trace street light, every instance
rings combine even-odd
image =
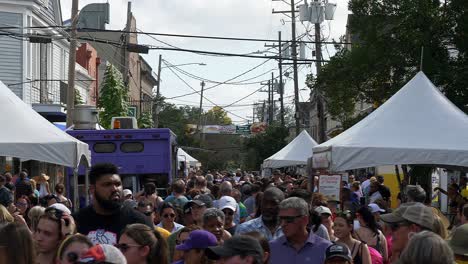
[[[174,65],[170,65],[166,63],[168,62],[164,60],[164,61],[167,66],[161,67],[161,69],[173,67],[185,66],[190,65],[194,65],[205,66],[208,64],[202,63],[204,62],[198,63],[189,63]]]
[[[167,61],[162,59],[162,55],[159,55],[159,61],[157,77],[157,83],[156,96],[154,101],[153,110],[153,116],[154,126],[157,128],[159,124],[159,108],[158,110],[159,103],[158,103],[160,96],[161,73],[161,70],[165,68],[169,68],[178,66],[197,65],[201,66],[205,66],[208,65],[202,62],[200,63],[188,63],[176,65],[172,65]],[[166,66],[162,66],[163,61]]]

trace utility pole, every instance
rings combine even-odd
[[[160,105],[160,94],[161,74],[162,60],[162,56],[160,53],[159,58],[159,60],[157,78],[157,84],[156,97],[153,104],[153,115],[154,127],[157,128],[158,128],[159,124],[159,109],[158,109]]]
[[[291,47],[292,49],[293,65],[294,83],[295,117],[295,124],[296,136],[299,135],[300,131],[300,127],[299,104],[299,90],[298,77],[297,58],[297,54],[296,31],[296,24],[295,5],[294,0],[291,0],[291,7],[292,29],[292,43]]]
[[[319,142],[317,143],[322,143],[326,141],[325,124],[325,117],[323,99],[321,93],[316,91],[316,94],[315,94],[317,102],[318,128],[319,129],[318,134],[318,138]],[[320,74],[321,70],[321,64],[322,58],[321,45],[320,41],[321,41],[320,23],[315,23],[315,37],[316,59],[316,68],[317,74],[316,72],[317,77]],[[313,1],[318,2],[318,0]]]
[[[270,79],[268,82],[268,108],[267,112],[268,116],[268,124],[270,125],[272,124],[271,113],[271,101],[272,103],[271,93],[272,87],[271,89],[272,84]]]
[[[284,93],[283,85],[282,62],[282,46],[281,35],[281,31],[279,31],[278,33],[278,37],[279,57],[279,64],[278,62],[279,68],[279,83],[280,103],[280,110],[281,126],[284,127],[285,127],[284,113],[284,103],[283,99]]]
[[[255,123],[255,116],[256,108],[257,104],[255,102],[253,105],[253,111],[252,120],[252,124]]]
[[[71,126],[73,122],[74,99],[75,95],[75,74],[76,56],[77,40],[76,38],[77,34],[78,12],[79,0],[72,0],[71,22],[70,43],[69,53],[68,72],[68,78],[67,101],[67,111],[66,124],[67,128]]]
[[[203,101],[203,95],[205,84],[205,83],[203,80],[200,85],[201,85],[200,102],[199,122],[198,131],[199,129],[200,141],[200,145],[201,147],[202,133],[202,117],[203,109],[202,111]]]
[[[270,113],[271,123],[273,123],[274,119],[274,74],[272,71],[271,76],[271,92],[270,90],[271,94],[271,106]]]

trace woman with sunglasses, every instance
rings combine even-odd
[[[20,197],[19,197],[16,202],[16,207],[21,215],[25,216],[27,215],[27,211],[30,209],[30,205],[31,205],[29,200],[26,195],[25,197],[24,195]]]
[[[184,226],[175,222],[176,217],[177,217],[176,213],[176,209],[174,207],[171,203],[164,202],[161,206],[159,211],[161,220],[159,224],[157,226],[161,227],[172,233],[176,232],[184,227]]]
[[[124,229],[116,247],[119,248],[126,258],[128,264],[169,264],[167,243],[158,232],[143,224],[131,224]]]
[[[56,264],[75,264],[83,253],[87,252],[93,245],[89,239],[85,236],[80,234],[74,234],[76,235],[69,236],[62,242],[59,248],[57,253]]]
[[[360,241],[353,238],[353,223],[354,219],[350,211],[345,211],[338,214],[335,219],[333,229],[338,240],[336,241],[346,245],[350,250],[351,255],[353,259],[353,264],[372,264],[370,255],[369,250],[366,244]]]

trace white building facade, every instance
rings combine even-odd
[[[62,20],[60,0],[0,0],[0,80],[4,83],[19,97],[29,104],[37,103],[46,104],[66,104],[66,86],[68,75],[69,42],[65,39],[56,39],[49,43],[31,43],[25,36],[29,34],[66,35],[62,30]],[[77,87],[83,99],[88,98],[90,81],[84,81],[92,78],[77,67],[77,75],[82,79],[76,80]],[[11,33],[15,35],[1,35]],[[48,28],[37,28],[39,27],[50,27]]]

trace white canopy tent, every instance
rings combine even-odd
[[[326,168],[333,172],[342,171],[352,169],[386,165],[407,164],[443,165],[456,166],[468,166],[468,116],[459,109],[442,94],[423,73],[419,72],[416,76],[381,106],[364,119],[339,135],[313,148],[313,168]]]
[[[307,159],[311,157],[313,153],[312,148],[317,145],[317,144],[309,134],[304,130],[293,140],[287,145],[279,151],[270,157],[264,160],[262,168],[278,168],[292,166],[303,165],[307,165]]]
[[[0,123],[3,124],[0,133],[0,156],[8,156],[20,158],[26,160],[36,160],[76,168],[79,166],[82,158],[86,161],[86,165],[90,166],[91,158],[91,154],[87,144],[80,141],[65,133],[40,115],[18,97],[7,87],[0,80]]]
[[[178,162],[187,162],[187,163],[190,167],[194,167],[201,166],[201,163],[197,160],[184,151],[182,148],[178,148],[177,154],[178,158]]]

